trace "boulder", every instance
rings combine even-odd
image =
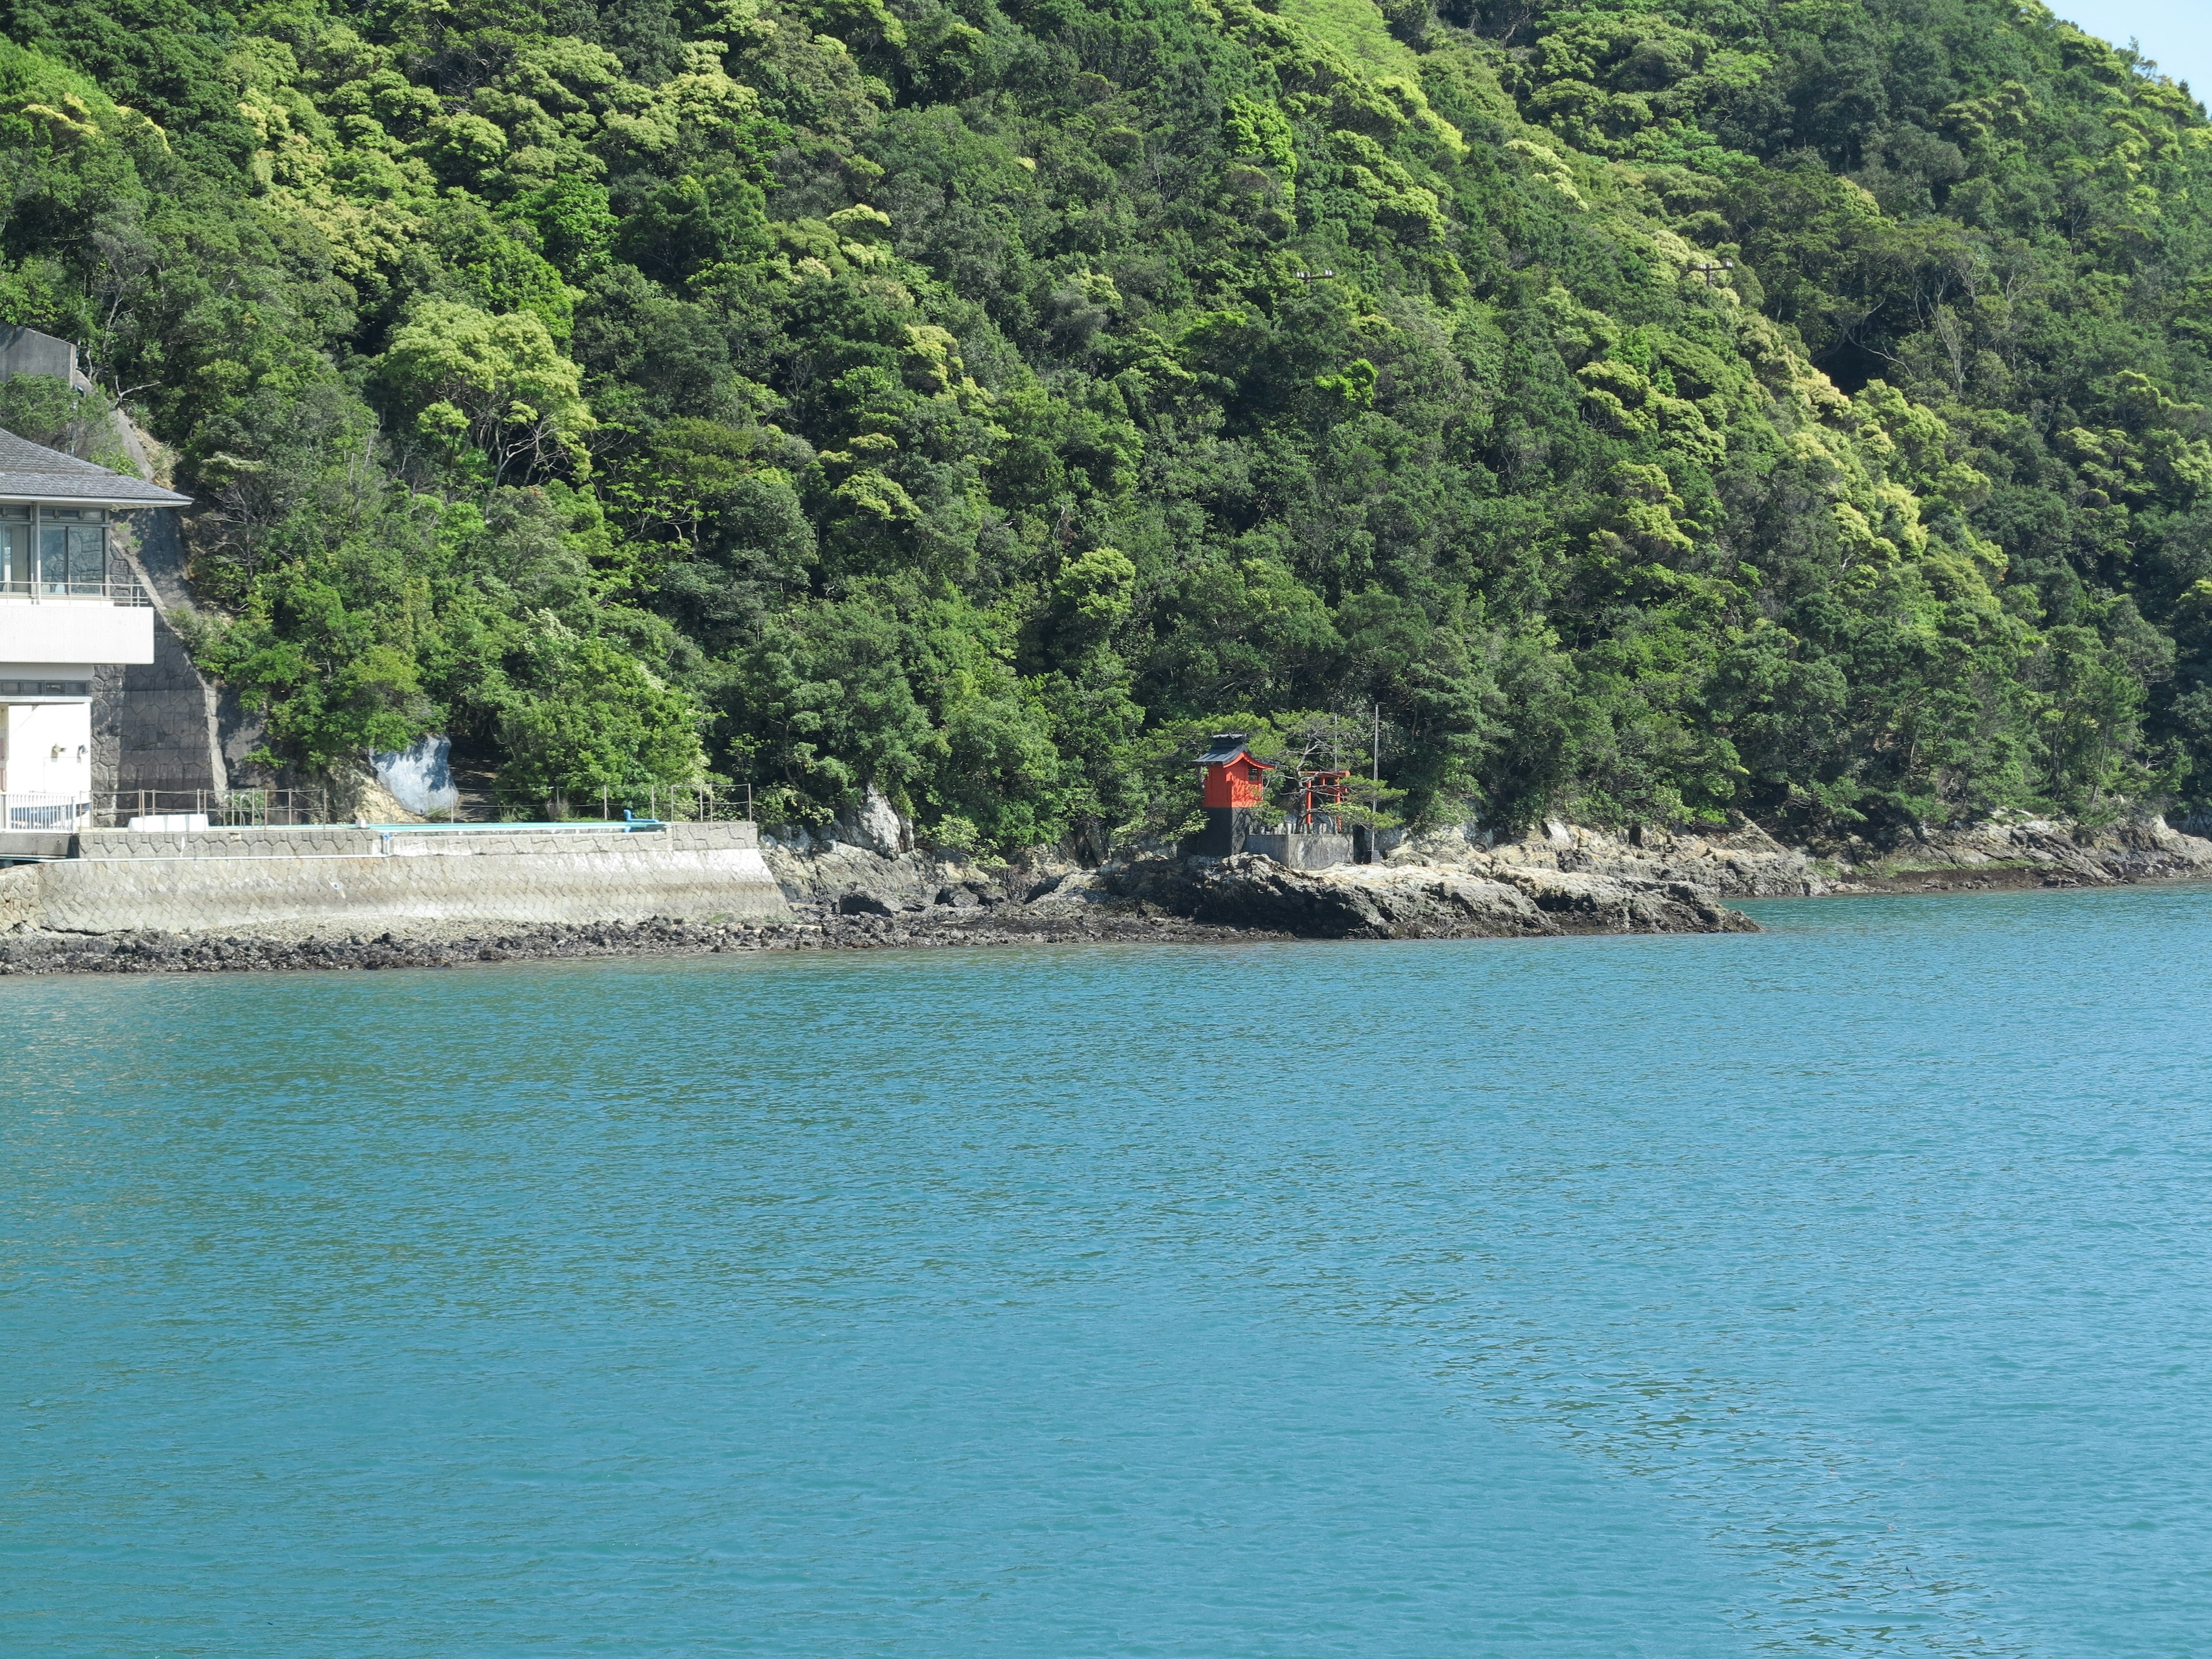
[[[886,859],[895,859],[908,849],[909,841],[904,824],[890,802],[872,783],[866,787],[860,803],[837,820],[842,839],[858,848]]]

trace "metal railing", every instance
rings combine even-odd
[[[716,822],[750,821],[754,815],[751,784],[692,786],[648,782],[617,788],[604,788],[593,793],[556,793],[544,802],[545,819],[556,822],[590,813],[596,806],[599,821],[618,821],[626,812],[636,817],[671,822]]]
[[[152,608],[155,600],[144,585],[131,577],[96,581],[0,580],[0,599],[40,603],[103,603],[117,607]]]
[[[1247,834],[1315,836],[1321,835],[1344,836],[1352,833],[1355,821],[1346,817],[1316,810],[1310,813],[1293,811],[1268,822],[1254,821],[1249,824]]]
[[[12,792],[0,794],[0,830],[13,831],[73,831],[86,826],[92,814],[92,802],[87,794],[73,793]]]
[[[146,790],[99,793],[89,798],[88,828],[126,828],[133,818],[205,816],[210,829],[325,824],[354,821],[331,791],[317,788],[260,788],[222,792]],[[753,804],[750,785],[674,786],[646,782],[627,788],[607,788],[589,796],[557,794],[533,804],[544,823],[622,822],[626,812],[636,819],[670,822],[726,822],[750,820]],[[476,818],[465,809],[479,805],[471,801],[427,816],[430,825],[477,823],[484,829],[498,829],[505,820]]]
[[[172,791],[146,790],[100,793],[90,798],[88,828],[127,828],[132,819],[204,817],[210,828],[253,828],[326,823],[331,821],[332,801],[327,791],[311,789],[244,789],[227,791]]]

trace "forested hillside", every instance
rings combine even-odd
[[[1194,730],[1381,707],[1383,769],[1413,813],[1669,823],[1742,813],[1802,830],[2212,794],[2212,143],[2189,94],[2025,0],[393,0],[197,6],[185,0],[0,0],[0,317],[66,336],[179,459],[208,627],[195,648],[266,716],[281,757],[307,769],[437,728],[499,763],[515,797],[713,774],[755,784],[769,816],[823,815],[876,782],[943,842],[1006,847],[1164,819],[1160,791]]]

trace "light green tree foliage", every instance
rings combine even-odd
[[[492,482],[547,475],[563,463],[579,477],[588,476],[589,465],[585,440],[596,423],[581,394],[581,370],[562,354],[541,316],[526,309],[496,316],[468,304],[428,299],[412,308],[378,364],[378,374],[399,410],[411,413],[414,433],[451,460],[474,450],[488,460]]]

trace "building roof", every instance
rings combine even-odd
[[[0,428],[0,503],[51,502],[118,507],[177,507],[189,505],[191,498],[34,443]]]
[[[1211,738],[1207,750],[1197,757],[1196,764],[1206,765],[1228,764],[1242,757],[1252,758],[1252,764],[1266,769],[1275,769],[1270,764],[1249,757],[1245,733],[1218,733]]]

